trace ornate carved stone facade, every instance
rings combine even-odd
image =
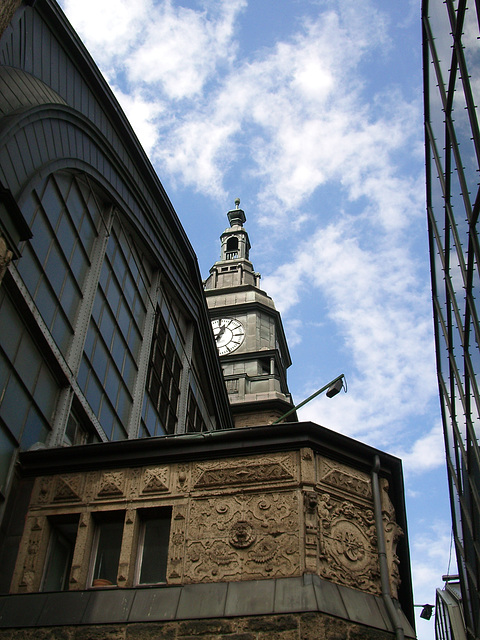
[[[136,560],[140,522],[139,511],[166,506],[171,509],[170,535],[166,578],[168,585],[236,581],[299,576],[305,573],[312,573],[337,584],[352,587],[373,594],[380,594],[380,582],[376,532],[369,474],[326,458],[309,449],[297,451],[165,465],[43,476],[36,479],[12,586],[12,592],[31,592],[40,590],[52,523],[58,516],[77,515],[78,524],[68,589],[75,590],[88,588],[90,560],[96,520],[100,514],[107,512],[123,513],[123,534],[116,585],[128,587],[135,585],[134,567]],[[382,483],[384,528],[388,549],[392,595],[396,595],[399,578],[396,544],[403,533],[396,522],[393,506],[388,496],[388,484],[385,479]]]
[[[6,241],[4,237],[0,235],[0,285],[1,283],[5,272],[13,257],[13,252],[9,249]],[[0,35],[2,29],[1,20],[0,16]]]
[[[193,499],[191,503],[185,566],[185,577],[187,582],[224,581],[298,575],[300,571],[299,519],[297,493],[292,491],[276,492],[242,493],[226,496],[216,496]]]

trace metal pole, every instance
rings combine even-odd
[[[341,374],[334,379],[318,390],[313,394],[299,404],[294,407],[284,414],[279,418],[271,424],[276,424],[283,420],[294,412],[298,409],[302,407],[317,396],[323,392],[327,390],[338,381],[344,378],[344,374]]]

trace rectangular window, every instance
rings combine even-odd
[[[66,519],[57,519],[51,522],[51,532],[44,574],[42,582],[42,591],[59,591],[68,590],[70,574],[77,532],[79,516],[70,516]]]
[[[210,422],[207,409],[196,375],[191,370],[190,377],[190,384],[188,397],[186,421],[186,432],[202,432],[207,430],[207,426]]]
[[[166,579],[168,556],[168,548],[170,531],[171,511],[170,508],[147,510],[141,516],[141,521],[139,533],[139,541],[136,572],[136,584],[152,584],[165,583]]]
[[[187,410],[186,427],[187,432],[201,432],[206,431],[207,428],[201,412],[196,400],[193,392],[190,387],[189,393]]]
[[[96,524],[92,550],[92,565],[91,578],[90,582],[92,587],[113,586],[117,584],[117,577],[120,555],[123,534],[124,518],[124,512],[119,512],[107,513],[103,512]]]
[[[169,313],[163,305],[162,310],[157,306],[157,312],[151,350],[147,383],[147,391],[150,402],[144,405],[143,424],[146,428],[148,434],[152,436],[175,432],[177,421],[177,408],[180,391],[180,384],[182,365],[179,352],[182,344],[179,332],[175,328],[172,318],[168,315],[168,325],[164,314]]]
[[[98,442],[99,440],[97,435],[87,430],[83,424],[72,411],[68,419],[63,441],[64,445],[70,446],[75,445],[82,445],[87,443]]]

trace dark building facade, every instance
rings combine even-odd
[[[228,400],[206,309],[196,257],[165,192],[109,88],[56,3],[47,1],[18,7],[0,40],[0,142],[1,224],[4,272],[0,290],[0,488],[2,515],[15,484],[14,467],[19,450],[228,428],[231,424]],[[8,589],[8,571],[1,573]],[[11,564],[9,551],[3,566]],[[2,519],[4,535],[8,514]]]
[[[312,423],[269,424],[262,403],[278,412],[291,406],[284,373],[290,361],[279,315],[269,297],[258,288],[248,255],[224,257],[228,263],[216,265],[234,278],[244,271],[245,282],[227,282],[211,294],[210,318],[195,255],[162,186],[108,86],[54,0],[0,4],[0,193],[0,638],[126,639],[213,637],[225,640],[325,640],[332,637],[368,640],[415,638],[401,460]],[[225,382],[238,375],[255,388],[257,404],[246,393],[250,426],[235,430]],[[234,217],[225,242],[233,252],[234,236],[247,252],[248,237]],[[228,366],[238,363],[240,371],[222,373],[218,351],[227,346]],[[238,304],[220,302],[238,286]]]
[[[479,5],[472,0],[460,2],[433,0],[424,0],[422,9],[425,105],[426,156],[428,221],[438,377],[445,442],[454,536],[468,639],[478,638],[480,634],[480,451],[478,441],[480,430],[480,272],[480,254],[477,225],[480,205],[479,188],[480,139],[477,106],[480,102]]]

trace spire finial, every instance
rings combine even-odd
[[[235,204],[235,209],[231,210],[227,213],[228,218],[231,226],[237,225],[241,227],[245,223],[246,217],[244,211],[240,207],[240,198],[237,197],[234,202]]]

